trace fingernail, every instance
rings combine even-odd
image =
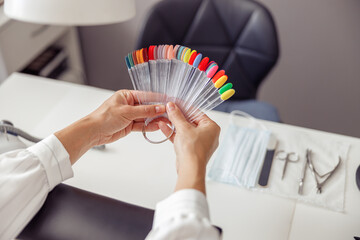
[[[161,113],[165,112],[165,106],[161,105],[160,106],[156,106],[155,109],[156,113]]]
[[[175,107],[174,103],[170,102],[169,103],[168,101],[167,106],[168,111],[172,111],[176,108]]]

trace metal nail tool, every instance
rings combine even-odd
[[[314,178],[316,183],[317,193],[320,194],[322,193],[322,188],[328,180],[332,177],[339,167],[342,161],[340,155],[339,157],[339,161],[335,167],[330,171],[322,175],[317,172],[313,164],[311,157],[312,151],[308,149],[307,152],[307,164],[309,167]],[[321,180],[321,178],[325,178],[321,183],[318,178],[318,176]]]
[[[282,176],[281,180],[282,179],[283,181],[287,167],[287,165],[290,161],[290,163],[294,163],[299,161],[299,155],[294,152],[292,152],[288,153],[282,150],[281,150],[277,152],[276,157],[279,160],[285,161],[283,168]]]

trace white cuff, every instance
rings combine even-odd
[[[58,184],[67,179],[73,177],[73,172],[70,161],[68,153],[62,144],[55,135],[52,134],[40,142],[28,148],[27,150],[38,157],[40,161],[45,169],[50,187],[50,191]]]
[[[205,195],[201,192],[197,190],[191,189],[186,189],[175,192],[167,198],[157,204],[154,218],[153,229],[165,222],[171,218],[176,215],[187,214],[194,214],[201,218],[205,218],[209,219],[209,213],[208,204]]]

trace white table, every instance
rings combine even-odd
[[[281,124],[263,121],[266,126],[276,133],[294,130],[306,132],[320,138],[334,138],[351,144],[347,166],[347,173],[345,199],[345,213],[338,213],[267,194],[253,192],[235,187],[213,182],[207,182],[207,193],[213,223],[221,227],[224,231],[224,239],[272,239],[276,240],[289,239],[295,240],[299,239],[353,239],[353,236],[360,236],[360,193],[357,189],[354,179],[355,170],[360,163],[360,139]],[[154,208],[157,202],[171,194],[174,188],[176,179],[175,160],[172,144],[168,142],[163,144],[153,145],[145,141],[140,133],[134,133],[115,143],[108,145],[106,151],[89,150],[74,166],[75,177],[65,182],[70,185],[127,202],[150,208]],[[44,137],[76,120],[92,111],[111,95],[111,91],[20,74],[12,74],[0,87],[0,119],[9,119],[16,126],[37,136]],[[226,131],[228,120],[228,114],[213,111],[209,114],[222,128],[222,134]]]

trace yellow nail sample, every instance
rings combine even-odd
[[[231,90],[228,90],[221,95],[221,99],[225,101],[226,100],[227,100],[232,96],[235,94],[235,90],[233,89],[229,89]]]
[[[189,60],[191,55],[191,49],[188,49],[185,54],[184,57],[183,61],[186,63],[188,63]]]
[[[215,87],[218,88],[222,87],[227,80],[228,79],[227,75],[224,75],[218,79],[214,84]]]

